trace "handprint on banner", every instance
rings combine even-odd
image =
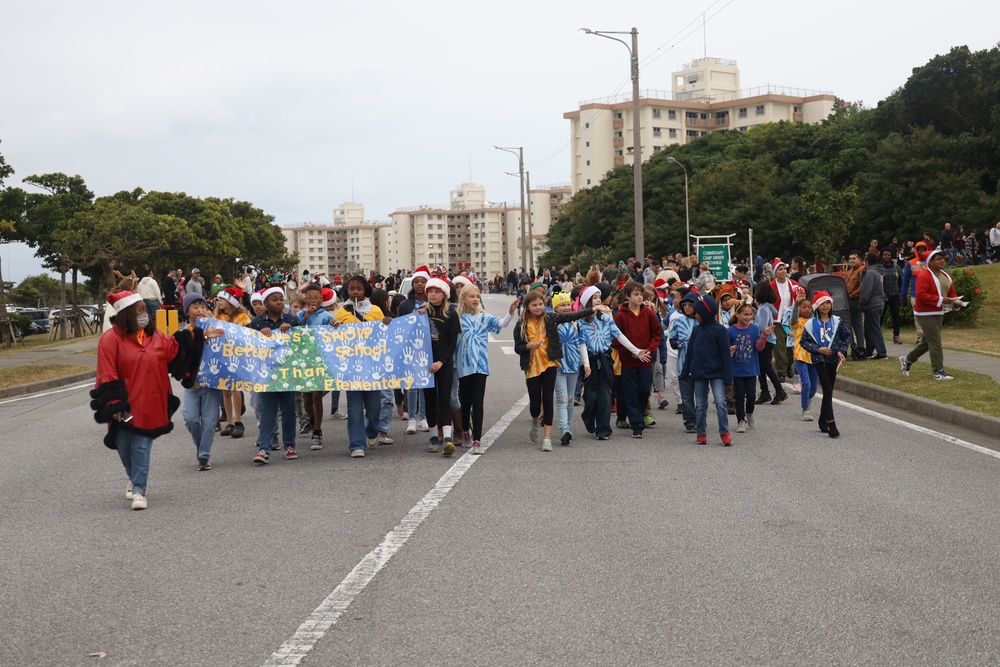
[[[418,330],[414,336],[412,342],[413,347],[419,350],[423,348],[424,342],[423,333]]]
[[[408,365],[412,364],[413,360],[414,351],[411,347],[407,347],[403,349],[403,358],[404,364]]]
[[[223,343],[222,337],[217,337],[209,340],[209,347],[213,353],[217,354],[221,351]]]
[[[418,367],[423,368],[427,368],[429,360],[427,353],[422,350],[416,354],[416,363]]]
[[[355,373],[361,373],[365,370],[365,365],[362,359],[360,357],[355,360],[354,369]]]
[[[402,344],[404,339],[404,335],[402,329],[397,329],[396,334],[395,332],[393,339],[396,345]]]
[[[227,369],[230,374],[236,373],[239,369],[240,365],[239,359],[235,357],[231,357],[227,365]]]
[[[373,381],[377,381],[381,380],[384,376],[385,374],[381,371],[376,370],[371,374],[371,378]]]
[[[339,362],[337,368],[342,372],[346,372],[349,366],[349,361],[346,357],[342,357]]]
[[[269,370],[266,366],[262,364],[260,368],[259,368],[257,372],[258,376],[262,379],[267,379],[269,374]]]
[[[407,324],[411,325],[415,324],[417,320],[417,316],[413,314],[407,316],[406,321]]]
[[[252,373],[255,369],[257,364],[255,360],[251,358],[244,359],[243,367],[247,370],[245,371]]]
[[[391,373],[394,368],[394,362],[391,356],[386,356],[384,365],[386,372]]]
[[[335,350],[336,346],[335,342],[331,339],[326,341],[322,344],[322,349],[327,353],[331,353]]]
[[[220,368],[219,361],[217,358],[213,358],[210,363],[208,368],[209,372],[213,375],[218,375]]]
[[[414,385],[421,388],[428,387],[430,383],[430,377],[425,375],[425,376],[416,377],[414,380]]]

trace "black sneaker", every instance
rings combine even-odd
[[[629,428],[628,422],[626,420],[622,419],[618,419],[616,422],[616,427],[620,429],[625,429]]]
[[[779,405],[783,402],[789,398],[786,392],[782,391],[782,392],[774,397],[770,403],[772,405]]]
[[[772,398],[769,392],[762,392],[756,401],[756,404],[759,405],[766,404],[771,402]]]
[[[306,434],[312,430],[312,422],[309,418],[304,418],[300,420],[299,427],[299,434]]]
[[[236,422],[233,427],[233,430],[231,434],[231,438],[240,438],[244,436],[245,430],[244,425],[240,422]]]
[[[568,446],[573,437],[571,432],[568,431],[563,433],[560,440],[560,444],[563,446]]]
[[[934,379],[944,381],[954,380],[954,377],[942,370],[935,370],[934,373]]]
[[[643,438],[643,430],[641,429],[633,429],[632,432],[632,437],[635,438]]]
[[[211,466],[208,458],[198,458],[198,471],[206,471],[211,470]]]
[[[220,436],[231,436],[234,430],[234,425],[228,425],[220,431]]]

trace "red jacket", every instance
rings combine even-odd
[[[783,307],[788,308],[795,304],[794,303],[798,293],[805,293],[805,289],[800,286],[798,282],[790,278],[786,278],[786,282],[788,283],[791,302]],[[776,298],[775,307],[779,312],[783,313],[781,299],[781,295],[778,289],[778,285],[776,280],[771,280],[770,282]]]
[[[932,269],[925,269],[916,276],[916,292],[913,310],[915,316],[943,315],[943,296],[954,298],[958,297],[954,288],[954,280],[952,279],[947,295],[942,295],[939,282]]]
[[[628,340],[640,350],[647,350],[654,359],[663,334],[661,322],[647,305],[643,303],[638,314],[633,313],[627,306],[620,307],[614,317],[615,323]],[[651,361],[643,363],[636,358],[616,340],[612,340],[612,346],[619,350],[619,358],[623,368],[634,368],[651,366]]]
[[[119,328],[115,327],[104,333],[99,341],[96,376],[96,394],[102,394],[102,384],[105,390],[111,387],[120,392],[120,381],[124,383],[124,389],[133,419],[120,427],[133,432],[153,437],[169,432],[172,427],[170,416],[177,408],[180,402],[172,393],[167,365],[177,356],[179,345],[177,340],[158,331],[151,336],[146,336],[141,347],[135,335],[123,336]]]

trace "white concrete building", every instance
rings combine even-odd
[[[323,272],[329,275],[340,275],[376,271],[382,266],[381,247],[384,235],[392,223],[365,220],[364,205],[350,201],[334,211],[333,223],[306,223],[281,229],[286,237],[286,248],[291,252],[298,252],[301,257],[297,272],[307,269],[312,273]]]
[[[740,89],[740,76],[736,61],[716,58],[701,58],[685,64],[683,70],[673,73],[672,91],[646,90],[640,96],[639,118],[642,155],[644,160],[665,147],[687,142],[711,132],[746,131],[752,126],[779,121],[818,123],[832,113],[836,99],[832,93],[769,85],[748,89]],[[578,109],[564,114],[571,124],[571,182],[572,192],[595,185],[614,167],[632,163],[633,128],[632,95],[628,94],[583,102]]]

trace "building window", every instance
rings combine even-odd
[[[741,118],[747,118],[748,114],[748,109],[746,108],[740,108],[738,111],[738,117]]]
[[[662,150],[662,146],[658,146],[658,145],[653,147],[653,151],[654,153],[659,152]]]
[[[676,138],[677,136],[677,130],[674,128],[670,128],[668,131],[668,136],[671,138]]]
[[[591,161],[589,160],[586,161],[586,166],[591,166]]]
[[[765,105],[761,104],[756,106],[755,113],[758,117],[764,115],[765,111]]]
[[[677,118],[676,110],[668,110],[668,119],[671,120],[676,120]]]
[[[585,144],[586,147],[590,147],[590,142],[588,141],[586,141]]]
[[[588,178],[586,182],[587,185],[590,185],[591,183],[591,179]]]
[[[794,105],[793,108],[793,112],[797,113],[801,113],[802,111],[802,106],[796,105]]]
[[[652,111],[652,115],[654,119],[660,119],[661,117],[661,109],[655,108]]]
[[[589,129],[589,122],[588,122],[586,123],[585,124],[585,128]]]
[[[619,120],[623,118],[623,114],[620,112],[614,115],[615,119],[619,119]]]
[[[656,137],[661,137],[662,133],[661,128],[657,127],[653,127],[653,136]]]
[[[619,131],[617,133],[616,131],[614,136],[617,138],[622,138],[623,136],[623,132]]]

